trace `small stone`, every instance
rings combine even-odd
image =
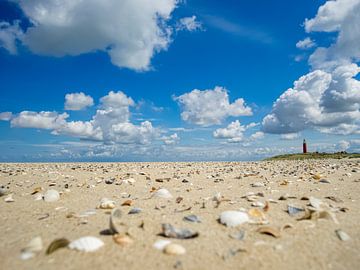
[[[111,179],[106,179],[105,182],[107,184],[113,184],[115,180],[114,178],[109,178]]]
[[[44,201],[49,202],[54,202],[59,200],[60,199],[60,195],[58,191],[54,190],[47,190],[49,191],[45,192],[44,197]]]
[[[340,240],[345,241],[347,241],[351,239],[349,235],[343,231],[339,229],[335,231],[335,232]]]
[[[137,207],[133,208],[127,213],[130,214],[137,214],[143,211],[142,210],[141,208],[135,208]]]
[[[182,246],[178,244],[173,243],[169,243],[171,244],[166,245],[164,249],[164,253],[166,254],[173,255],[182,255],[186,253],[186,249]]]

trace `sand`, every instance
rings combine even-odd
[[[14,202],[5,202],[6,194],[0,198],[0,247],[0,269],[359,269],[360,261],[360,159],[347,160],[247,162],[203,163],[74,163],[0,164],[0,185],[13,195]],[[219,223],[218,218],[223,211],[232,210],[247,211],[255,207],[264,213],[269,226],[280,228],[286,224],[291,224],[290,228],[282,230],[279,239],[256,231],[264,225],[248,223],[231,228]],[[112,236],[103,234],[109,227],[109,210],[96,208],[104,197],[114,200],[122,212],[124,221],[129,227],[128,233],[134,242],[124,247],[114,243]],[[49,255],[44,254],[48,245],[57,238],[66,238],[71,241],[84,236],[95,236],[106,244],[94,253],[88,253],[62,248]],[[307,208],[309,196],[320,199],[338,221],[328,218],[298,220],[287,213],[287,204],[293,204]],[[162,223],[169,223],[178,228],[187,228],[199,233],[198,237],[190,239],[168,239],[160,235]],[[158,239],[167,239],[186,248],[186,253],[182,255],[168,255],[152,246]],[[27,260],[20,259],[21,250],[35,236],[40,236],[44,247],[35,257]],[[32,193],[36,187],[42,187],[41,194],[52,188],[62,193],[57,202],[35,201]],[[153,189],[165,188],[174,196],[170,199],[152,198]],[[193,223],[183,220],[184,216],[195,214],[201,219],[202,223]],[[339,228],[350,236],[349,241],[341,241],[335,232]],[[95,208],[96,214],[82,217],[71,216],[71,212],[79,214]],[[242,241],[229,236],[240,231],[246,232]],[[130,215],[126,214],[134,207],[142,208],[142,213]],[[263,194],[252,201],[250,197],[243,197],[250,192]],[[124,201],[132,199],[132,206],[120,206]],[[266,212],[261,206],[267,201],[269,206]],[[116,178],[112,184],[104,183],[111,178]],[[260,187],[252,187],[253,183],[261,183]],[[220,204],[213,200],[214,196],[221,200]],[[325,197],[334,196],[337,202]],[[282,195],[290,198],[279,200]],[[260,202],[259,207],[251,206]]]

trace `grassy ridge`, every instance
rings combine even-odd
[[[314,153],[310,153],[302,154],[304,153],[289,154],[279,155],[264,159],[267,161],[274,160],[295,160],[316,159],[333,159],[354,158],[360,158],[360,153],[348,153],[344,152],[330,153],[324,153],[312,152]]]

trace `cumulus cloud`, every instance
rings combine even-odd
[[[216,138],[221,139],[228,139],[228,141],[234,142],[238,142],[243,140],[244,133],[243,135],[243,133],[246,129],[246,127],[240,124],[241,123],[237,120],[233,122],[232,122],[225,128],[221,128],[217,129],[213,132],[213,136]]]
[[[265,135],[264,132],[260,131],[258,131],[254,133],[250,136],[250,140],[258,140],[263,139]]]
[[[11,54],[17,54],[17,49],[16,42],[22,38],[23,34],[23,33],[19,25],[20,21],[15,21],[11,24],[7,22],[2,21],[1,23],[0,21],[0,49],[1,47],[5,49]]]
[[[176,134],[178,133],[175,133],[169,136],[164,136],[161,138],[165,145],[174,145],[179,143],[180,139],[180,137]]]
[[[151,67],[151,60],[155,53],[167,49],[171,41],[172,28],[169,24],[172,12],[177,6],[178,0],[130,0],[108,0],[104,1],[84,0],[47,1],[43,0],[15,0],[31,24],[26,30],[21,40],[33,53],[59,57],[66,55],[76,55],[98,51],[106,52],[114,65],[140,71],[147,70]],[[18,24],[8,25],[3,25],[6,30],[1,32],[3,46],[13,53],[17,51],[14,41],[19,31]]]
[[[202,28],[202,24],[198,21],[196,21],[196,16],[194,15],[190,17],[185,17],[180,19],[176,26],[176,30],[178,31],[185,30],[192,32],[192,31],[201,30]]]
[[[360,127],[360,82],[354,78],[360,72],[360,68],[355,64],[351,64],[337,67],[331,74],[320,70],[316,70],[302,77],[294,83],[294,87],[287,90],[277,99],[273,105],[271,113],[264,118],[262,123],[264,132],[279,134],[288,133],[295,133],[307,129],[317,129],[323,132],[329,133],[344,134],[359,133]]]
[[[0,120],[4,121],[8,121],[11,120],[12,116],[12,113],[10,112],[1,112],[0,115]]]
[[[299,138],[299,133],[288,133],[284,134],[281,134],[280,138],[283,140],[294,140],[298,138]]]
[[[314,18],[305,20],[305,29],[308,33],[313,32],[337,32],[338,34],[336,42],[329,47],[319,47],[310,57],[309,62],[316,70],[317,68],[328,69],[338,65],[339,62],[348,62],[360,60],[360,46],[358,45],[360,42],[360,0],[336,0],[334,1],[328,1],[318,9],[316,16]]]
[[[248,116],[253,114],[251,108],[246,106],[244,99],[241,98],[237,99],[232,103],[230,103],[228,93],[225,88],[216,86],[213,90],[201,90],[195,89],[190,92],[174,98],[180,105],[182,109],[181,116],[182,120],[197,125],[207,127],[205,126],[217,125],[221,124],[223,120],[230,116]]]
[[[23,111],[18,115],[11,119],[11,127],[30,128],[34,128],[51,130],[52,129],[58,129],[62,126],[66,124],[66,119],[70,116],[66,113],[59,114],[56,112],[51,112],[43,111],[39,112],[27,111]]]
[[[310,38],[308,37],[304,39],[297,42],[296,45],[297,48],[302,49],[304,50],[309,49],[317,45],[316,44],[311,38]]]
[[[82,92],[79,93],[74,93],[66,94],[65,97],[65,104],[64,106],[65,110],[74,110],[74,111],[78,110],[82,110],[93,105],[94,103],[92,96],[86,95]]]

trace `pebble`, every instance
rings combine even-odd
[[[186,253],[186,249],[182,246],[178,244],[173,243],[169,243],[171,244],[166,245],[164,249],[164,253],[166,254],[173,255],[182,255]]]

